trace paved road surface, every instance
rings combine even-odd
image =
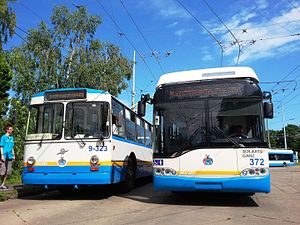
[[[292,167],[288,168],[272,168],[271,172],[272,186],[271,194],[257,194],[252,197],[243,197],[234,195],[218,194],[174,194],[166,192],[153,192],[152,183],[142,181],[139,187],[127,194],[121,194],[112,187],[98,188],[88,189],[84,191],[79,191],[69,196],[65,196],[56,191],[40,195],[33,196],[20,199],[13,199],[0,203],[0,223],[4,225],[15,224],[124,224],[170,224],[174,225],[191,224],[249,224],[253,225],[268,224],[300,224],[300,167]]]

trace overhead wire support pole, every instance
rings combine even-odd
[[[205,27],[198,18],[189,11],[180,1],[181,0],[176,0],[179,5],[191,16],[192,16],[197,23],[211,36],[220,47],[221,49],[221,66],[222,68],[223,60],[223,56],[224,50],[222,45],[220,41]]]
[[[286,135],[285,122],[284,107],[281,101],[281,106],[282,120],[283,125],[284,139],[284,144],[286,150],[287,148],[287,139]]]
[[[135,102],[134,98],[135,100],[135,93],[136,95],[135,90],[135,71],[136,57],[136,53],[134,49],[133,59],[133,63],[132,78],[132,102],[131,109],[133,110],[135,107],[134,100]]]
[[[270,136],[269,123],[269,119],[266,119],[267,133],[268,143],[268,147],[271,148]]]
[[[237,44],[239,49],[238,52],[237,60],[236,65],[238,65],[240,57],[241,51],[241,47],[239,41],[231,31],[221,19],[208,3],[204,0],[202,0],[208,7],[211,11],[218,19],[226,29],[231,35],[234,39],[236,44]]]

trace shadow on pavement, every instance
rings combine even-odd
[[[101,200],[106,199],[112,196],[117,196],[145,203],[155,204],[176,205],[184,205],[207,206],[250,207],[258,207],[258,205],[252,197],[242,195],[238,194],[224,193],[200,192],[179,193],[165,192],[154,192],[151,178],[144,178],[137,180],[135,189],[127,193],[122,193],[122,191],[118,185],[106,185],[86,187],[71,191],[66,194],[62,194],[56,189],[41,194],[21,197],[21,199],[32,200]]]
[[[39,190],[39,192],[34,193],[27,195],[20,195],[18,199],[35,200],[100,200],[108,198],[112,196],[120,195],[124,194],[118,183],[113,185],[99,185],[87,186],[83,186],[76,190],[69,190],[62,193],[58,189],[54,187],[50,187],[50,190],[44,190],[42,194]],[[139,188],[146,184],[152,183],[152,178],[144,178],[137,180],[136,188]],[[38,190],[41,188],[37,188]]]
[[[207,206],[218,206],[241,207],[258,207],[258,205],[252,197],[243,194],[233,193],[207,192],[178,192],[174,193],[170,192],[160,192],[162,191],[154,192],[152,184],[146,184],[143,186],[135,189],[128,193],[122,194],[118,196],[126,198],[133,200],[145,203],[157,204],[176,205],[184,205]]]

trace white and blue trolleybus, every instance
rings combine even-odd
[[[295,165],[294,158],[294,154],[293,150],[281,149],[270,149],[269,152],[269,159],[270,167],[282,167],[293,166]]]
[[[271,102],[271,93],[262,92],[258,84],[258,77],[252,69],[247,67],[224,67],[169,73],[161,76],[159,80],[152,100],[154,111],[154,189],[170,191],[207,191],[238,192],[250,194],[257,192],[270,192],[270,182],[268,148],[264,123],[264,118],[273,118],[273,106]],[[144,106],[141,102],[140,113],[144,115]]]
[[[83,88],[72,88],[70,89],[62,89],[50,90],[36,94],[32,97],[28,119],[25,144],[24,163],[22,178],[24,184],[41,185],[56,185],[62,190],[68,189],[82,185],[92,185],[111,184],[123,182],[125,188],[130,189],[134,186],[135,178],[152,175],[152,149],[151,145],[152,125],[128,108],[109,93],[98,90]]]

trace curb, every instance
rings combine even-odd
[[[52,190],[54,189],[46,189],[40,186],[26,185],[18,184],[20,185],[8,185],[7,184],[8,188],[7,190],[1,190],[0,193],[0,201],[4,201],[9,199],[13,199],[20,198],[28,196],[35,195],[47,192]]]

